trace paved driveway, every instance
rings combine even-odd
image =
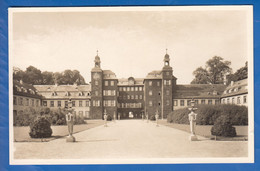
[[[122,121],[110,122],[108,123],[108,127],[100,126],[78,133],[74,135],[77,142],[73,143],[66,143],[66,137],[48,142],[32,142],[14,143],[15,150],[14,157],[16,159],[94,159],[117,158],[123,159],[140,158],[164,158],[187,157],[247,157],[247,141],[214,141],[199,137],[200,141],[195,141],[191,142],[188,140],[189,134],[183,131],[160,125],[158,128],[154,122],[147,123],[146,121],[138,120],[120,120]]]

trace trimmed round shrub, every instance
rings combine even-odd
[[[112,121],[112,116],[111,115],[107,115],[107,121]]]
[[[155,121],[156,120],[155,115],[152,115],[150,118],[151,121]]]
[[[235,137],[236,135],[236,131],[235,127],[233,127],[230,121],[230,118],[228,116],[222,115],[216,119],[216,121],[211,129],[211,134],[213,135],[227,137]]]
[[[51,137],[52,133],[51,125],[49,121],[46,117],[41,116],[36,119],[30,124],[30,132],[29,134],[31,138],[46,138]]]

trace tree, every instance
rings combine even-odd
[[[20,69],[21,68],[14,67],[13,70],[13,80],[17,80],[18,81],[23,80],[23,79],[25,76],[25,72]]]
[[[209,83],[208,74],[207,70],[201,67],[197,68],[193,73],[193,75],[196,77],[192,80],[191,84],[207,84]]]
[[[42,71],[42,84],[47,85],[53,85],[54,84],[54,80],[53,76],[54,78],[53,74],[54,76],[53,72],[44,71],[43,73]]]
[[[213,58],[209,59],[206,63],[206,67],[204,68],[200,67],[196,69],[193,73],[193,75],[196,77],[192,80],[191,84],[223,84],[224,80],[224,76],[228,73],[232,72],[232,69],[228,66],[232,65],[230,61],[223,61],[225,60],[221,57],[215,56]]]
[[[42,84],[42,75],[40,70],[32,66],[30,66],[26,68],[25,75],[26,75],[23,79],[24,82],[31,84]]]
[[[248,62],[246,62],[244,67],[242,67],[239,69],[234,73],[232,79],[233,77],[232,81],[237,81],[242,80],[248,78]]]

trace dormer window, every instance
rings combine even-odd
[[[50,87],[48,87],[47,90],[50,90]]]
[[[213,91],[213,95],[218,95],[218,92],[217,91]]]
[[[83,92],[79,92],[79,96],[84,96],[84,93]]]
[[[57,92],[52,92],[52,96],[57,96]]]
[[[65,96],[70,96],[71,95],[70,92],[66,92]]]
[[[29,89],[29,91],[31,94],[35,94],[35,91],[31,89]]]
[[[168,60],[167,62],[166,60],[165,65],[168,66],[169,64]]]

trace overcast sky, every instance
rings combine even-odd
[[[192,72],[199,66],[205,66],[205,62],[214,56],[220,56],[227,60],[231,61],[231,66],[234,71],[243,66],[247,60],[248,48],[248,33],[246,12],[241,10],[191,10],[174,11],[174,7],[172,11],[119,11],[53,12],[17,12],[13,14],[13,32],[11,33],[13,37],[13,65],[24,70],[30,65],[34,66],[42,71],[60,72],[66,69],[79,70],[86,82],[90,82],[90,72],[94,65],[94,59],[98,49],[101,60],[101,65],[102,69],[109,69],[116,73],[118,78],[127,78],[131,76],[141,78],[145,77],[148,73],[154,70],[161,70],[163,66],[163,61],[166,47],[171,60],[170,64],[173,68],[173,75],[178,78],[177,84],[189,84],[193,78]]]

